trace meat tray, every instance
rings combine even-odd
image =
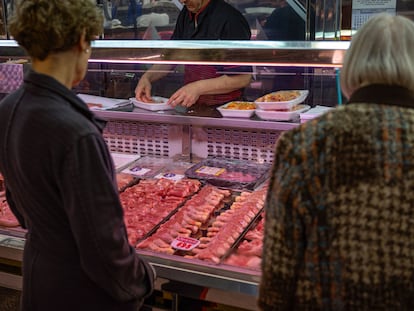
[[[228,117],[245,118],[249,118],[254,114],[255,108],[255,104],[252,102],[250,102],[232,101],[221,106],[217,107],[217,109],[223,117]],[[242,109],[237,107],[238,102],[241,107],[243,103],[244,105],[249,104],[252,106],[247,108]],[[228,107],[233,104],[237,108],[230,108]]]
[[[167,105],[168,99],[169,98],[166,98],[158,96],[154,96],[151,98],[155,101],[154,102],[150,102],[148,103],[136,100],[135,98],[130,98],[130,100],[135,107],[147,110],[154,111],[156,111],[171,110],[175,108],[168,104]]]
[[[255,113],[260,119],[272,121],[289,121],[299,119],[300,115],[301,114],[309,110],[311,106],[307,105],[297,105],[295,110],[288,111],[268,110],[256,109]]]
[[[215,265],[222,263],[235,251],[246,234],[257,221],[262,214],[267,187],[251,192],[246,191],[240,192],[220,188],[210,185],[205,185],[200,191],[189,199],[163,222],[137,242],[136,246],[137,250],[146,250],[169,255],[173,257],[190,258],[195,262],[200,261]],[[245,268],[260,270],[260,258],[247,253],[242,255],[238,254],[232,256],[232,262],[237,266],[242,267],[246,264]],[[224,264],[231,265],[231,261]],[[257,252],[262,252],[260,247]]]
[[[269,93],[255,100],[255,105],[256,103],[258,109],[265,110],[285,110],[283,109],[291,110],[295,106],[305,101],[309,93],[309,90],[295,90],[287,91],[289,90],[280,91]],[[281,94],[288,94],[293,95],[291,94],[297,93],[297,97],[291,99],[283,100],[281,99],[285,96]],[[278,98],[282,100],[277,101],[272,98]]]
[[[260,163],[243,160],[236,160],[217,158],[208,158],[186,170],[185,175],[189,178],[198,179],[207,183],[220,187],[235,190],[253,190],[267,179],[271,166],[269,163]]]

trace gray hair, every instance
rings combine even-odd
[[[341,73],[341,85],[342,91],[348,99],[354,91],[363,86],[373,84],[397,85],[408,89],[414,92],[414,22],[407,18],[402,16],[395,16],[383,13],[376,15],[369,19],[357,32],[353,38],[350,46],[345,55],[343,66]]]

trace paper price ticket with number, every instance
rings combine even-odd
[[[187,237],[180,236],[176,238],[171,242],[171,246],[176,249],[181,250],[188,251],[193,249],[199,245],[200,243],[200,241],[196,239],[188,237]]]

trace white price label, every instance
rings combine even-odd
[[[171,246],[176,249],[188,251],[193,249],[199,245],[200,243],[200,241],[196,239],[188,237],[186,237],[180,236],[176,238],[171,242]]]
[[[126,172],[130,174],[138,176],[142,176],[146,174],[152,170],[148,168],[144,168],[139,166],[135,166],[133,167],[132,167],[123,171],[124,172]]]
[[[218,176],[225,172],[226,170],[225,168],[215,167],[205,166],[201,166],[200,168],[196,170],[196,173],[208,175]]]
[[[167,172],[163,172],[165,173],[160,173],[155,176],[156,179],[160,179],[163,178],[175,181],[178,181],[184,178],[186,176],[179,174],[171,173]]]

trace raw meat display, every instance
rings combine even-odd
[[[10,209],[10,208],[4,196],[0,196],[0,226],[9,227],[16,227],[20,226],[18,221]]]
[[[16,218],[10,209],[5,196],[5,189],[3,176],[0,173],[0,226],[9,227],[16,227],[20,226]]]
[[[240,190],[252,190],[262,183],[267,177],[271,166],[267,163],[257,163],[250,161],[213,158],[209,158],[202,161],[190,168],[185,173],[187,177],[199,179],[216,186],[226,188]]]
[[[157,231],[137,244],[136,249],[152,251],[170,255],[175,255],[203,261],[212,264],[219,264],[225,260],[227,264],[255,269],[260,268],[262,243],[259,233],[254,241],[243,237],[247,232],[251,239],[254,235],[248,229],[254,224],[257,230],[261,227],[257,223],[263,209],[267,188],[263,188],[253,192],[243,192],[236,195],[229,190],[223,189],[210,185],[206,185],[196,194],[185,202],[170,219],[160,225]],[[186,242],[188,240],[189,244],[182,248],[177,248],[177,240]],[[242,256],[232,257],[231,253],[238,246],[238,254],[246,253]],[[246,242],[238,244],[243,238]],[[247,245],[251,240],[252,244]]]
[[[261,184],[261,188],[254,191],[236,190],[223,188],[207,183],[203,185],[199,180],[186,177],[179,180],[160,178],[142,179],[126,173],[117,173],[117,182],[120,191],[119,195],[124,213],[124,218],[129,242],[136,247],[137,251],[142,250],[184,258],[213,265],[222,265],[248,269],[255,273],[260,270],[263,242],[263,228],[264,224],[263,209],[267,187],[265,183]],[[229,181],[234,181],[238,184],[243,183],[257,183],[258,178],[253,175],[258,175],[256,163],[249,168],[243,161],[221,160],[214,162],[210,158],[208,162],[204,161],[204,165],[217,165],[216,168],[223,169],[222,175]],[[17,220],[11,211],[5,199],[5,194],[0,193],[0,226],[5,230],[22,230]],[[188,168],[188,164],[175,168],[171,163],[164,168],[178,174],[195,167]],[[180,241],[191,243],[184,248],[180,248]],[[5,189],[0,177],[0,191]],[[243,166],[244,170],[236,170]],[[226,168],[236,168],[231,170]]]
[[[244,238],[239,245],[223,262],[224,264],[252,269],[260,271],[261,267],[262,253],[263,248],[264,226],[264,213],[263,211],[256,225],[250,230],[245,234]]]
[[[245,234],[240,242],[232,251],[222,262],[222,264],[241,267],[259,271],[261,270],[261,265],[263,245],[264,231],[264,216],[265,212],[263,210],[257,218],[255,222],[251,225],[249,229]],[[261,188],[260,192],[264,195],[263,199],[265,199],[266,194],[268,190],[268,182]]]
[[[116,175],[116,179],[119,192],[121,192],[125,190],[126,188],[139,181],[140,180],[132,175],[124,173],[117,173]]]
[[[158,230],[148,238],[138,244],[135,248],[154,251],[169,254],[173,254],[177,251],[171,246],[172,241],[178,236],[191,237],[198,237],[201,233],[202,227],[207,226],[209,220],[215,211],[219,208],[221,203],[232,194],[229,190],[224,190],[210,185],[206,185],[196,194],[187,201],[169,220],[162,224],[160,226]]]
[[[198,180],[183,179],[179,181],[174,181],[166,179],[150,179],[146,180],[140,180],[138,184],[132,186],[127,188],[120,194],[120,198],[124,211],[124,218],[127,230],[129,241],[132,245],[136,244],[138,240],[143,238],[153,230],[178,207],[184,202],[185,198],[198,191],[201,185]]]
[[[231,252],[233,248],[237,246],[239,240],[245,231],[260,214],[263,208],[265,198],[267,191],[266,187],[254,192],[243,192],[236,199],[229,209],[221,213],[212,223],[208,230],[207,237],[200,238],[201,244],[194,250],[195,256],[186,256],[215,263],[220,263],[222,259],[228,256]]]

